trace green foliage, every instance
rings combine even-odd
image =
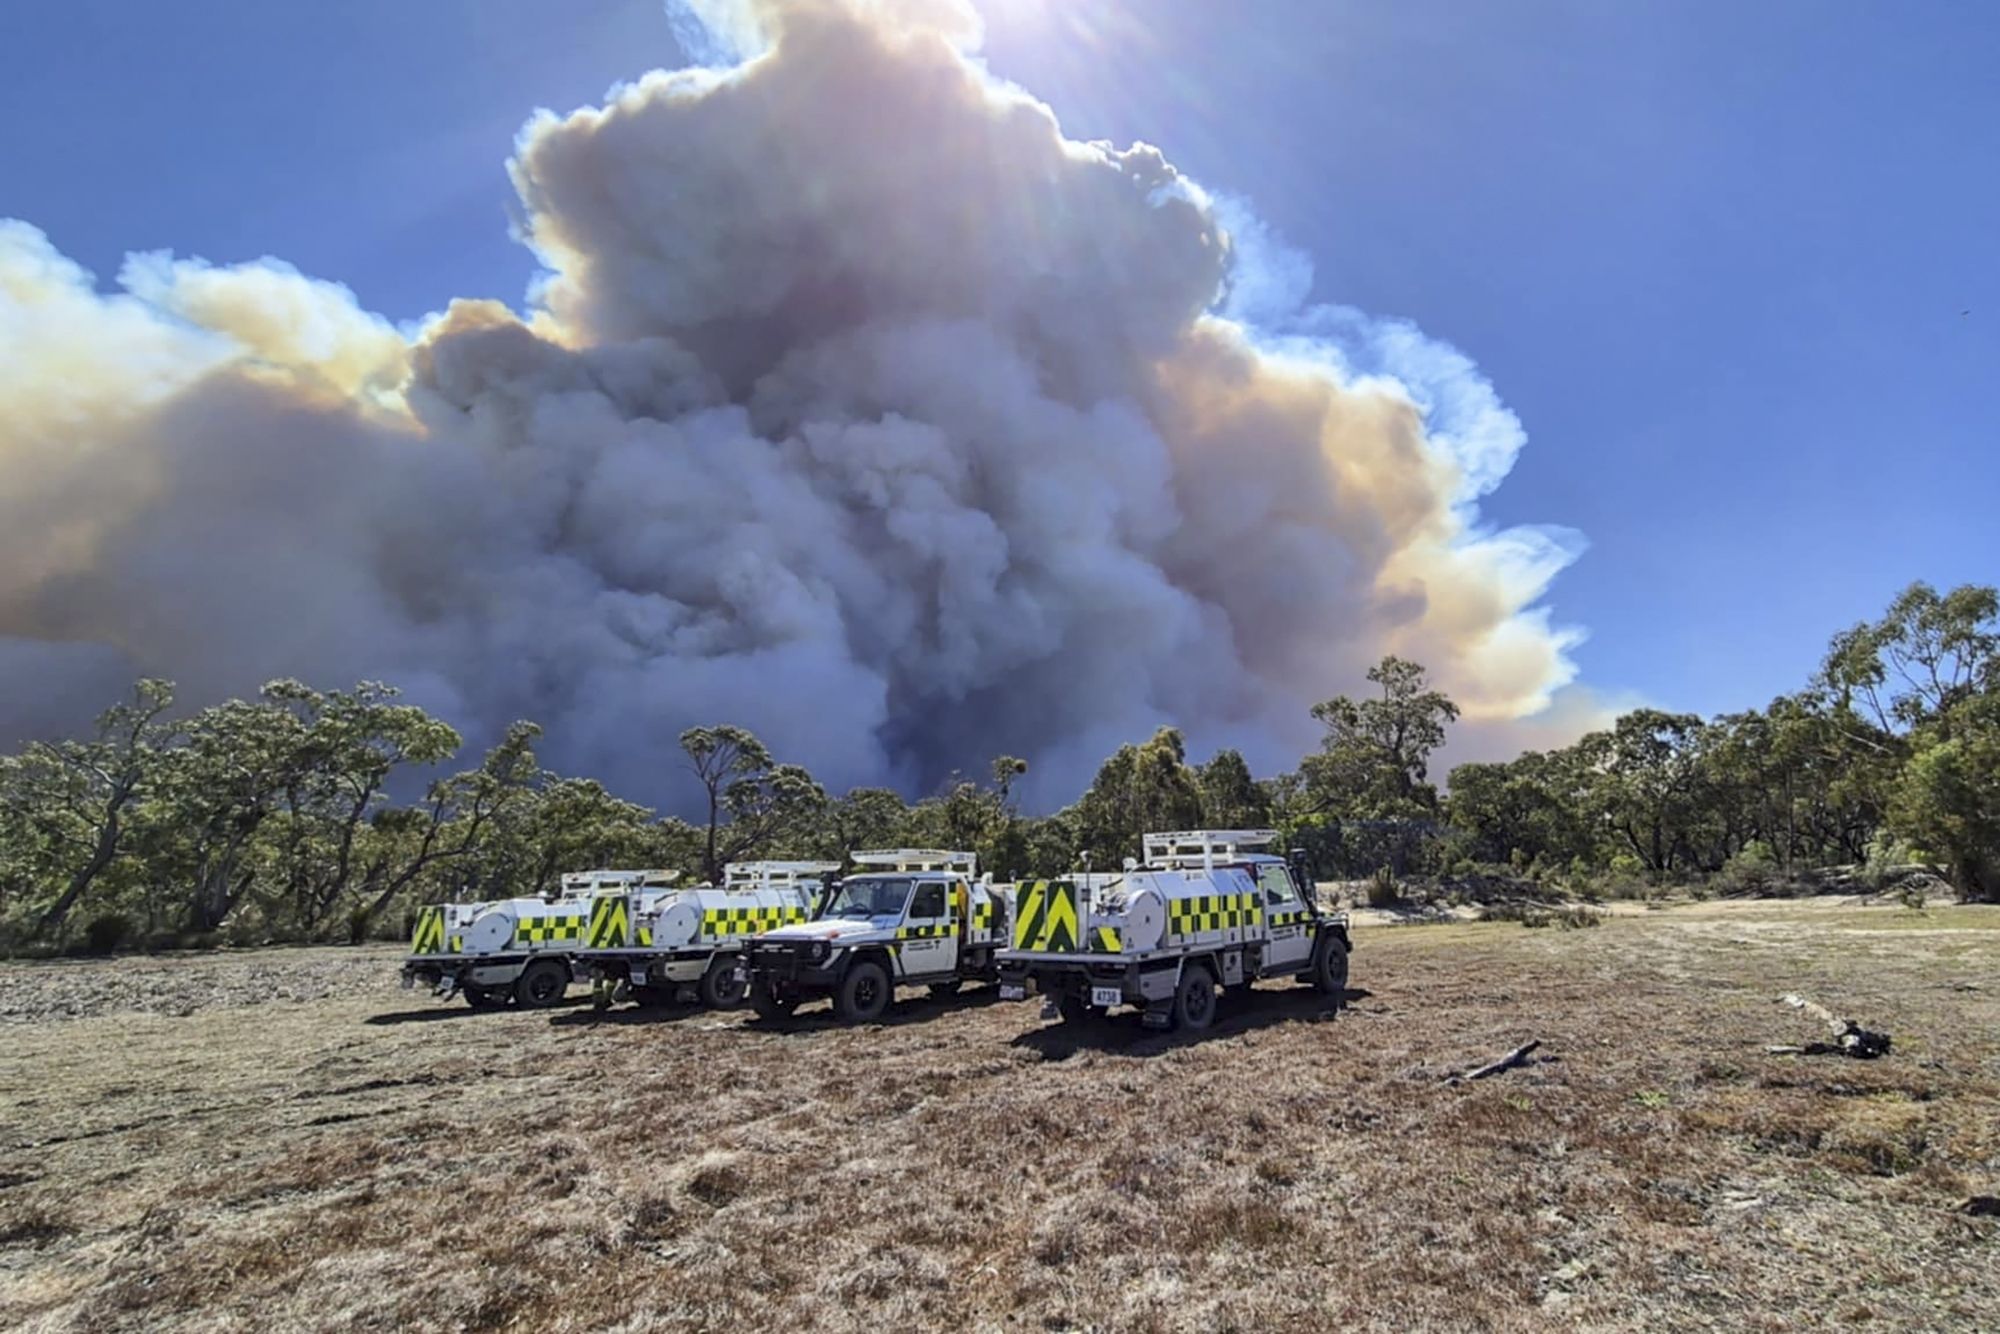
[[[1889,888],[1904,876],[1918,859],[1916,854],[1907,843],[1884,831],[1869,840],[1862,868],[1862,878],[1869,888],[1879,893]]]
[[[1101,767],[1093,783],[1074,808],[1079,852],[1090,852],[1095,866],[1116,866],[1141,853],[1141,838],[1145,832],[1197,828],[1203,817],[1203,795],[1198,775],[1186,762],[1184,739],[1178,729],[1162,728],[1144,745],[1124,745]]]
[[[1270,794],[1255,781],[1243,756],[1235,749],[1223,749],[1198,770],[1202,827],[1213,829],[1263,828],[1272,821]]]
[[[1901,593],[1879,622],[1855,627],[1834,639],[1822,676],[1844,721],[1880,755],[1902,761],[1880,785],[1887,793],[1887,823],[1891,831],[1933,854],[1964,898],[2000,902],[2000,596],[1993,587],[1964,586],[1942,595],[1920,582]]]
[[[0,759],[0,949],[49,951],[282,939],[363,940],[399,934],[416,903],[545,894],[568,869],[650,865],[713,881],[726,862],[764,856],[836,857],[859,847],[923,845],[971,849],[1001,879],[1119,865],[1151,830],[1270,826],[1320,874],[1373,874],[1365,897],[1379,907],[1400,898],[1399,877],[1493,866],[1585,898],[1655,899],[1670,885],[1764,894],[1817,868],[1859,864],[1871,885],[1888,890],[1932,868],[1967,898],[2000,899],[2000,596],[1973,585],[1942,594],[1920,583],[1900,594],[1880,620],[1836,635],[1816,680],[1766,707],[1709,719],[1640,708],[1568,747],[1455,768],[1442,800],[1427,767],[1459,711],[1414,662],[1389,657],[1367,674],[1376,696],[1332,698],[1311,710],[1324,735],[1295,771],[1257,781],[1241,753],[1224,749],[1196,768],[1174,728],[1117,748],[1075,804],[1047,816],[1022,815],[1014,796],[1028,763],[1002,754],[976,779],[955,775],[913,806],[890,789],[856,789],[837,798],[738,725],[691,728],[679,738],[702,798],[699,820],[662,819],[588,778],[550,774],[535,759],[539,728],[517,722],[476,765],[450,773],[462,738],[380,682],[325,692],[291,680],[272,681],[256,697],[177,715],[171,683],[145,679],[84,738],[31,743]]]
[[[1444,741],[1448,725],[1457,718],[1459,709],[1444,693],[1429,689],[1425,671],[1420,665],[1390,655],[1369,671],[1366,678],[1381,689],[1379,697],[1357,701],[1343,695],[1313,706],[1312,715],[1326,729],[1318,752],[1303,759],[1300,769],[1305,804],[1312,813],[1351,819],[1374,820],[1430,816],[1438,809],[1438,794],[1427,778],[1429,757]]]
[[[1752,841],[1726,861],[1717,878],[1719,890],[1727,894],[1743,896],[1764,894],[1774,887],[1779,877],[1780,868],[1769,847],[1760,841]]]
[[[1960,700],[1917,727],[1911,755],[1890,805],[1890,825],[1917,845],[1932,850],[1943,863],[1953,883],[1967,900],[2000,901],[2000,694],[1990,692]]]

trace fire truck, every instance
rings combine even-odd
[[[441,999],[460,993],[473,1008],[491,1008],[513,1003],[527,1009],[559,1004],[574,977],[572,958],[584,942],[596,899],[666,892],[677,874],[671,871],[594,870],[563,875],[556,895],[490,902],[433,904],[420,909],[401,973],[404,988],[427,984]]]
[[[758,934],[811,919],[817,906],[827,877],[841,868],[839,862],[759,861],[726,865],[723,886],[657,890],[646,888],[594,898],[582,947],[573,956],[576,966],[593,980],[594,999],[602,1007],[627,999],[661,1004],[690,989],[701,1004],[718,1009],[739,1008],[748,996],[740,958],[746,942]]]
[[[995,954],[1007,940],[1011,904],[1009,888],[977,879],[973,853],[917,849],[861,851],[850,855],[858,870],[832,888],[815,920],[767,932],[751,940],[743,953],[750,999],[759,1016],[769,1019],[790,1015],[804,1000],[830,996],[836,1017],[849,1022],[869,1022],[883,1015],[899,986],[927,986],[934,995],[954,993],[966,980],[995,980]]]
[[[1245,989],[1261,978],[1292,977],[1309,983],[1338,1003],[1346,989],[1351,941],[1347,915],[1322,911],[1307,879],[1268,851],[1277,835],[1268,829],[1151,833],[1143,838],[1143,861],[1128,861],[1122,874],[1027,882],[1016,886],[1014,929],[998,960],[1003,998],[1044,997],[1043,1017],[1073,1021],[1121,1007],[1137,1007],[1148,1027],[1200,1031],[1214,1022],[1218,988]]]

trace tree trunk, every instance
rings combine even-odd
[[[74,875],[61,897],[43,914],[36,927],[36,935],[44,935],[60,926],[87,889],[116,856],[121,824],[115,812],[105,821],[89,859]]]
[[[719,803],[716,788],[709,787],[709,809],[704,860],[704,876],[709,885],[719,884],[721,879],[720,869],[717,863],[717,845],[719,814]]]

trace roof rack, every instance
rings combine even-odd
[[[565,873],[560,879],[564,890],[578,890],[597,886],[636,887],[666,887],[679,878],[679,871],[668,869],[636,870],[598,869],[586,871]]]
[[[840,863],[815,861],[756,861],[729,864],[725,867],[724,884],[729,887],[763,884],[788,884],[808,880],[817,880],[840,870]]]
[[[858,866],[905,872],[944,871],[958,872],[970,878],[976,874],[976,853],[927,849],[887,849],[851,852],[850,859]]]
[[[1211,870],[1216,864],[1237,861],[1254,852],[1266,849],[1277,840],[1279,834],[1271,830],[1197,830],[1146,834],[1143,839],[1145,863],[1152,866],[1175,867],[1198,866]]]

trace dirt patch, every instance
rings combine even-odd
[[[1613,917],[1588,932],[1468,923],[1360,932],[1350,1005],[1337,1016],[1310,990],[1271,985],[1229,999],[1211,1036],[1182,1042],[1119,1020],[1071,1033],[978,989],[944,1002],[911,996],[878,1027],[841,1030],[813,1011],[783,1028],[695,1011],[479,1013],[394,990],[395,952],[299,951],[148,961],[148,975],[189,1012],[151,1010],[114,963],[0,968],[0,995],[51,984],[72,1000],[10,1030],[0,1102],[0,1325],[59,1330],[374,1328],[1018,1327],[1027,1329],[1794,1328],[1839,1320],[1924,1329],[1987,1329],[2000,1305],[2000,1220],[1963,1205],[2000,1185],[2000,995],[1949,983],[2000,971],[2000,912],[1951,922],[1953,955],[1919,930],[1863,932],[1852,910],[1749,933],[1681,909]],[[1798,1031],[1782,991],[1808,993],[1896,1036],[1893,1055],[1872,1063],[1766,1055]],[[1454,1088],[1443,1080],[1533,1038],[1543,1045],[1522,1068]],[[292,992],[262,984],[266,969],[296,977]]]
[[[60,1021],[123,1012],[189,1017],[211,1010],[278,1003],[312,1002],[359,994],[386,993],[396,982],[394,961],[402,956],[395,947],[374,946],[354,948],[298,948],[69,960],[0,962],[0,1025]]]

